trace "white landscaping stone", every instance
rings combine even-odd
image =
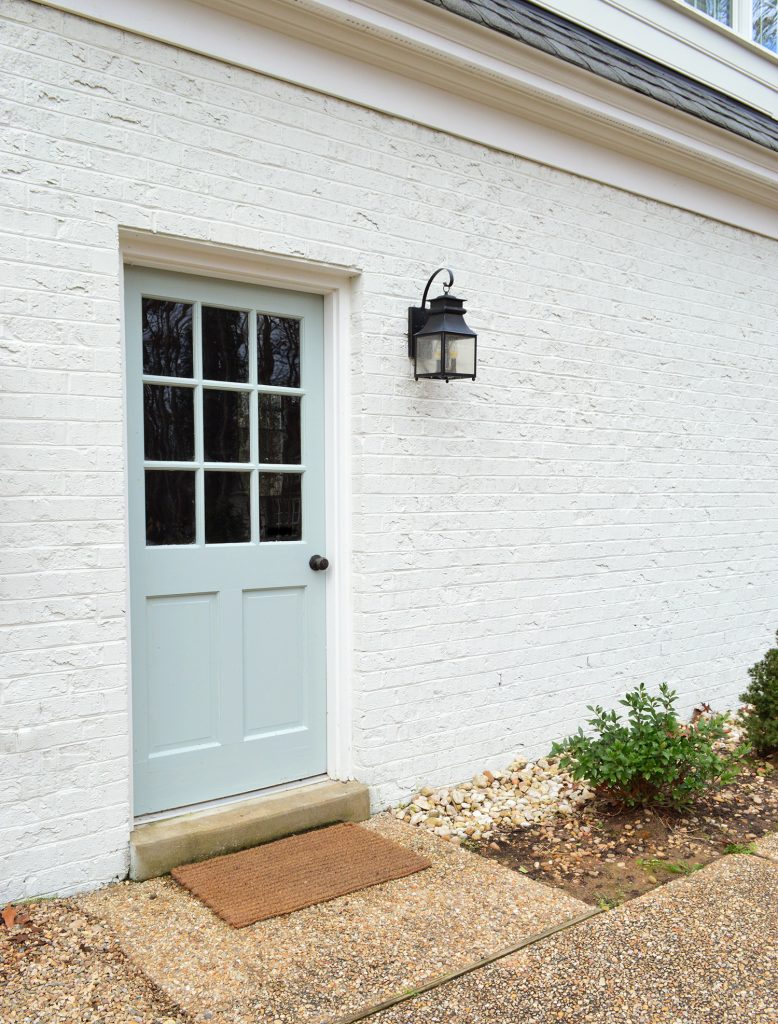
[[[575,808],[592,799],[594,794],[584,783],[576,782],[562,770],[555,759],[540,758],[536,763],[518,757],[504,771],[494,772],[487,770],[474,776],[471,782],[463,782],[451,787],[437,790],[424,786],[405,807],[394,810],[396,817],[458,842],[465,838],[489,838],[495,831],[530,826],[535,823],[548,820],[556,814],[571,814]]]

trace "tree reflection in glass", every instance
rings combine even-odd
[[[286,473],[261,473],[260,478],[260,540],[264,542],[300,540],[302,535],[302,517],[301,478],[300,474]]]
[[[195,472],[176,470],[163,471],[145,470],[145,503],[146,541],[148,545],[194,544],[195,540]]]
[[[257,319],[258,363],[258,377],[260,385],[272,385],[282,387],[300,387],[300,320],[258,314]]]
[[[193,357],[192,304],[148,298],[142,299],[143,351],[143,372],[150,375],[192,378],[193,374]]]
[[[207,544],[248,542],[251,538],[250,519],[250,474],[241,472],[217,471],[205,471],[205,539]]]
[[[778,0],[753,0],[753,37],[754,41],[775,53],[778,52]]]
[[[695,9],[724,24],[732,26],[732,7],[731,0],[684,0],[687,4]]]
[[[203,392],[203,429],[205,462],[249,462],[249,394],[241,391],[225,391],[205,388]]]
[[[194,457],[194,424],[193,391],[189,388],[144,383],[143,387],[144,405],[144,452],[146,460],[159,461],[191,461]]]
[[[202,337],[203,375],[204,379],[238,382],[246,382],[248,378],[248,314],[242,311],[202,306]]]
[[[259,459],[261,463],[296,464],[301,463],[301,437],[300,398],[275,394],[259,394]]]

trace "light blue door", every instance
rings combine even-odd
[[[308,566],[313,555],[325,556],[323,357],[323,304],[319,296],[127,267],[125,303],[128,386],[128,431],[135,814],[142,814],[237,794],[321,774],[326,771],[325,574]]]

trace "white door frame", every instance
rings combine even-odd
[[[125,264],[302,291],[324,296],[325,408],[326,553],[331,564],[326,576],[327,775],[334,780],[352,780],[352,675],[351,524],[350,313],[352,281],[361,273],[357,268],[318,264],[246,249],[173,237],[129,228],[119,228],[121,291],[123,296]],[[132,670],[128,655],[129,733],[129,761],[132,765]],[[131,629],[128,572],[127,580],[128,640]],[[125,539],[127,563],[129,567],[129,532]],[[127,495],[127,466],[125,437],[125,491]],[[127,350],[122,316],[123,354]]]

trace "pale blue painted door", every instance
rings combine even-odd
[[[325,574],[308,567],[312,555],[325,555],[323,312],[322,297],[171,273],[127,267],[125,302],[127,372],[134,791],[135,814],[174,808],[323,774],[326,769]]]

